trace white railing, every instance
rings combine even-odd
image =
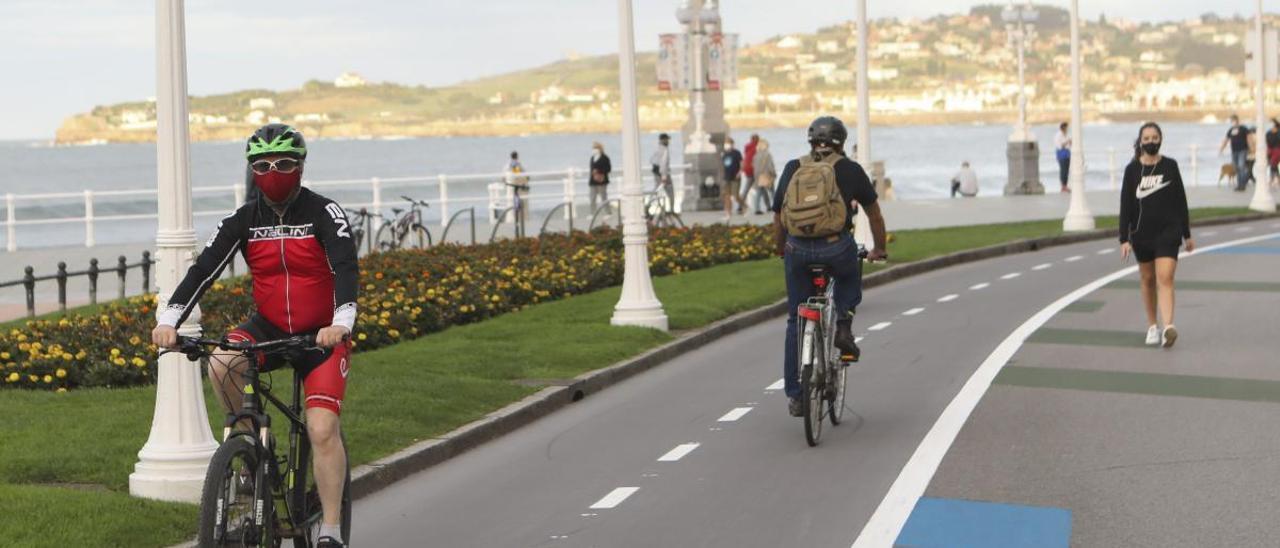
[[[1118,190],[1123,177],[1123,170],[1132,157],[1132,150],[1127,148],[1107,147],[1106,152],[1106,163],[1110,190]],[[1192,144],[1187,146],[1187,155],[1184,160],[1180,155],[1177,159],[1184,162],[1181,168],[1184,181],[1188,186],[1195,187],[1200,186],[1200,157],[1202,145]],[[1101,155],[1095,150],[1086,153],[1086,165],[1090,164],[1090,156]]]
[[[367,202],[342,200],[344,207],[354,210],[364,208],[380,214],[400,201],[400,194],[412,194],[421,200],[424,191],[434,191],[436,198],[431,204],[439,210],[439,223],[443,226],[457,208],[484,206],[491,224],[496,221],[496,214],[510,207],[514,202],[513,175],[506,173],[452,175],[312,181],[303,181],[308,188],[368,191],[370,198]],[[156,198],[156,189],[129,189],[29,194],[4,194],[6,216],[4,222],[8,252],[19,249],[17,227],[62,224],[84,224],[84,246],[96,246],[96,225],[103,222],[132,221],[158,218],[156,212],[106,215],[95,215],[95,204],[101,204],[103,198],[137,197]],[[525,199],[529,206],[540,203],[553,207],[560,204],[568,204],[575,209],[586,202],[586,196],[580,193],[577,184],[587,182],[586,173],[581,169],[568,168],[564,170],[520,173],[518,177],[528,177],[530,190]],[[51,201],[69,207],[82,200],[84,215],[36,218],[18,218],[18,205],[47,203]],[[192,187],[193,198],[231,197],[237,207],[245,202],[245,188],[243,184]],[[689,165],[672,167],[678,213],[686,191],[684,174]],[[227,209],[197,210],[192,213],[197,217],[226,216]],[[645,190],[651,189],[653,183],[648,173],[642,173]],[[609,185],[614,193],[620,193],[621,189],[616,171],[614,184]],[[564,214],[566,218],[572,214],[566,206]],[[392,196],[389,201],[383,195],[389,192]]]

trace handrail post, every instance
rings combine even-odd
[[[6,207],[7,213],[6,222],[7,244],[7,251],[12,252],[17,250],[16,233],[16,210],[15,197],[13,193],[6,193]]]
[[[232,186],[235,209],[237,209],[245,203],[245,189],[244,185],[234,185]]]
[[[471,231],[470,229],[471,237],[471,245],[475,246],[477,242],[476,237],[476,218],[474,208],[471,208],[470,213],[470,219]]]
[[[501,191],[502,183],[492,183],[488,185],[488,203],[487,208],[489,221],[491,225],[496,224],[497,220],[499,194]]]
[[[441,225],[442,229],[447,223],[450,217],[449,210],[448,185],[447,180],[447,175],[443,174],[438,174],[439,196],[439,200],[441,215]]]
[[[67,305],[66,302],[66,289],[68,276],[66,264],[64,261],[60,261],[57,265],[57,270],[56,279],[58,286],[58,299],[60,312],[66,312]]]
[[[1192,186],[1197,187],[1199,186],[1198,155],[1198,145],[1194,143],[1190,145],[1190,169],[1192,173]]]
[[[118,276],[118,299],[124,299],[126,295],[126,284],[127,260],[125,256],[121,255],[118,258],[117,268],[116,268]]]
[[[34,295],[35,279],[32,266],[25,266],[24,273],[23,283],[26,295],[27,318],[35,318],[35,308]]]
[[[1115,147],[1108,147],[1109,163],[1109,175],[1110,185],[1113,190],[1116,188],[1117,183],[1116,162],[1115,164],[1116,155],[1116,151]]]
[[[375,177],[371,179],[372,197],[372,208],[375,213],[381,214],[382,210],[382,195],[381,182],[379,178]]]
[[[682,212],[682,204],[684,200],[686,175],[687,171],[681,168],[677,176],[679,180],[678,185],[675,180],[673,180],[674,190],[674,197],[675,203],[670,204],[670,210],[678,214]]]
[[[150,251],[145,249],[142,254],[143,258],[141,263],[142,279],[142,291],[144,295],[149,295],[151,286],[150,274],[151,266],[153,263]],[[234,262],[234,256],[231,261]]]
[[[94,220],[94,212],[93,191],[87,189],[83,191],[84,197],[84,202],[85,242],[86,247],[95,247]]]
[[[90,304],[95,305],[97,304],[97,290],[99,271],[99,260],[91,257],[88,271]]]
[[[564,215],[566,220],[572,218],[575,199],[576,196],[574,183],[575,175],[575,168],[571,167],[567,169],[564,181],[563,198],[562,202],[568,204]]]

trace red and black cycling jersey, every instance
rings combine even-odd
[[[337,203],[306,188],[301,188],[297,196],[279,213],[261,199],[251,200],[220,222],[216,231],[169,300],[169,305],[159,314],[159,323],[177,327],[184,321],[194,305],[237,253],[241,253],[253,279],[253,297],[260,316],[285,333],[292,334],[311,332],[332,325],[341,325],[351,330],[355,322],[358,279],[357,250],[345,212]]]

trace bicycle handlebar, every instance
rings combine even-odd
[[[423,207],[429,208],[429,204],[423,200],[417,200],[413,198],[403,195],[399,196],[404,200],[416,205],[419,205]]]
[[[176,348],[161,350],[160,355],[176,352],[183,353],[193,361],[201,357],[208,356],[214,348],[247,354],[259,351],[273,354],[296,350],[310,351],[315,350],[325,350],[315,344],[315,338],[311,336],[293,336],[288,338],[258,343],[247,341],[242,342],[182,336],[178,336]]]

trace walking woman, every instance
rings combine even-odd
[[[776,168],[768,140],[761,138],[757,142],[752,161],[756,191],[754,205],[755,214],[759,215],[770,209],[773,202],[773,190],[777,177]]]
[[[1148,122],[1141,127],[1135,146],[1135,158],[1125,169],[1121,197],[1119,237],[1123,259],[1132,253],[1139,263],[1141,288],[1148,324],[1146,344],[1172,347],[1179,333],[1174,325],[1174,278],[1179,250],[1184,244],[1188,252],[1194,251],[1195,245],[1190,233],[1187,199],[1177,162],[1159,154],[1163,136],[1160,127],[1155,122]],[[1163,331],[1157,325],[1157,302],[1163,325]]]

